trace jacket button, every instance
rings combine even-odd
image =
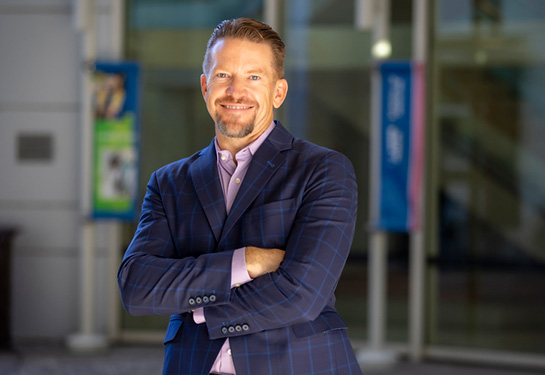
[[[244,324],[243,323],[242,328],[244,331],[249,331],[250,328],[248,324]]]
[[[201,304],[202,302],[202,298],[201,297],[197,297],[195,300],[197,304]]]
[[[210,302],[214,302],[216,301],[216,297],[215,295],[211,295],[209,298]]]
[[[209,298],[208,296],[204,296],[202,299],[203,303],[205,303],[205,304],[209,302]]]
[[[223,334],[227,334],[228,330],[227,327],[222,327],[221,331],[222,331]]]
[[[188,301],[189,304],[191,305],[195,305],[195,303],[196,303],[194,298],[190,298]]]

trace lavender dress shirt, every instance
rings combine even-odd
[[[236,154],[236,164],[229,151],[221,150],[216,138],[215,143],[217,155],[217,162],[218,172],[226,205],[227,214],[229,212],[246,173],[253,156],[258,149],[275,127],[274,120],[269,127],[253,142]],[[248,274],[246,266],[245,255],[245,247],[235,250],[232,260],[231,287],[232,289],[252,280]],[[231,355],[229,339],[226,339],[211,369],[211,372],[220,374],[231,375],[236,375],[236,373]],[[201,324],[206,322],[203,308],[199,308],[194,311],[193,318],[196,324]]]

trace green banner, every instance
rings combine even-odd
[[[93,217],[97,219],[104,218],[110,218],[126,220],[134,220],[137,214],[136,205],[138,194],[139,138],[138,115],[139,69],[138,65],[129,63],[111,63],[109,64],[97,64],[94,79],[94,107],[95,111],[94,134],[93,201]]]

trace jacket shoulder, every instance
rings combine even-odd
[[[298,156],[298,161],[302,163],[321,163],[325,160],[335,160],[346,166],[353,170],[352,164],[348,158],[342,153],[336,150],[321,146],[306,140],[298,138],[294,138],[293,149]]]
[[[181,159],[165,165],[158,169],[153,173],[158,179],[165,178],[169,178],[173,176],[178,176],[187,174],[190,166],[196,161],[201,158],[204,151],[204,148],[203,150],[196,152],[192,155],[188,157]]]

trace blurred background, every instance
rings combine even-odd
[[[137,62],[140,68],[138,204],[151,173],[161,166],[191,154],[209,144],[215,130],[203,102],[199,84],[202,59],[211,30],[223,19],[245,16],[267,21],[281,34],[287,46],[286,77],[290,85],[287,101],[275,116],[295,135],[346,154],[354,165],[359,183],[359,205],[357,229],[347,266],[337,289],[337,308],[348,324],[353,345],[365,352],[370,336],[369,261],[371,237],[369,229],[373,95],[372,78],[378,59],[411,61],[417,58],[424,63],[426,76],[423,201],[423,216],[418,275],[411,269],[412,233],[386,233],[384,334],[373,349],[419,360],[452,360],[485,364],[501,363],[516,368],[545,368],[545,110],[545,43],[545,2],[539,0],[322,0],[0,0],[0,331],[1,346],[8,348],[27,343],[46,342],[66,343],[71,347],[145,343],[160,344],[169,317],[131,317],[121,310],[115,282],[116,269],[136,227],[137,220],[94,220],[89,217],[89,78],[96,60]],[[384,56],[371,54],[381,27],[391,48]],[[420,302],[413,300],[412,277],[420,278]],[[380,13],[381,17],[360,16],[362,8]],[[413,303],[421,303],[416,316],[410,312]],[[416,46],[425,50],[417,56]]]

